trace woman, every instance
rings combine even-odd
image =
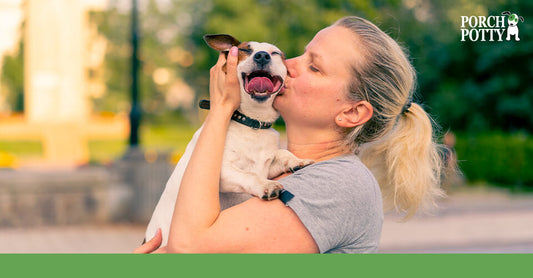
[[[286,253],[340,253],[377,252],[383,219],[383,206],[405,212],[407,217],[412,216],[422,203],[440,195],[439,183],[440,159],[433,138],[431,120],[419,105],[411,102],[415,81],[415,73],[406,56],[396,42],[369,21],[356,17],[346,17],[319,32],[307,46],[303,55],[287,60],[288,76],[284,90],[277,96],[274,105],[285,121],[289,150],[299,157],[316,160],[314,164],[279,179],[285,189],[295,196],[284,204],[281,200],[265,201],[253,198],[221,212],[219,202],[219,179],[224,140],[231,115],[239,104],[239,85],[236,75],[237,51],[234,47],[226,60],[222,54],[217,63],[211,70],[211,109],[182,182],[171,225],[168,245],[155,252]],[[161,240],[159,233],[150,241],[134,252],[151,252],[157,249]],[[220,70],[226,61],[228,76]]]

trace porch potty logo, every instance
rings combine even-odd
[[[461,41],[503,41],[503,39],[510,41],[513,37],[515,41],[520,41],[518,25],[519,21],[524,22],[524,18],[523,17],[505,10],[501,16],[461,16]]]

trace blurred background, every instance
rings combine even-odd
[[[268,41],[277,45],[290,57],[298,56],[317,31],[350,14],[370,19],[406,47],[418,74],[417,102],[422,103],[440,127],[436,135],[440,142],[449,146],[448,161],[457,161],[461,173],[444,176],[444,187],[448,195],[430,215],[420,215],[406,223],[399,223],[395,215],[387,215],[383,232],[381,252],[533,252],[533,115],[533,2],[524,0],[462,0],[440,1],[407,0],[351,1],[328,0],[0,0],[0,187],[0,252],[130,252],[142,241],[145,227],[170,174],[206,113],[197,109],[198,100],[208,97],[208,70],[216,62],[217,54],[205,45],[202,36],[209,33],[228,33],[242,40]],[[516,13],[525,19],[518,23],[521,41],[461,41],[461,16],[500,16],[504,10]],[[283,122],[279,119],[275,127],[283,134]]]

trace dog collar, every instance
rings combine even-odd
[[[253,129],[269,129],[274,124],[271,122],[263,122],[249,117],[238,111],[235,111],[233,114],[231,119],[239,123],[249,127]],[[209,100],[201,100],[199,104],[199,107],[203,109],[209,110],[210,108],[210,104]]]
[[[253,129],[268,129],[274,124],[271,122],[263,122],[249,117],[245,115],[238,111],[235,111],[232,116],[232,120],[252,128]]]

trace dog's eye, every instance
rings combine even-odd
[[[277,55],[281,56],[282,59],[286,59],[285,56],[286,55],[282,52],[275,51],[270,54],[272,55]]]
[[[238,50],[243,52],[249,55],[252,54],[252,50],[250,49],[239,48]]]

